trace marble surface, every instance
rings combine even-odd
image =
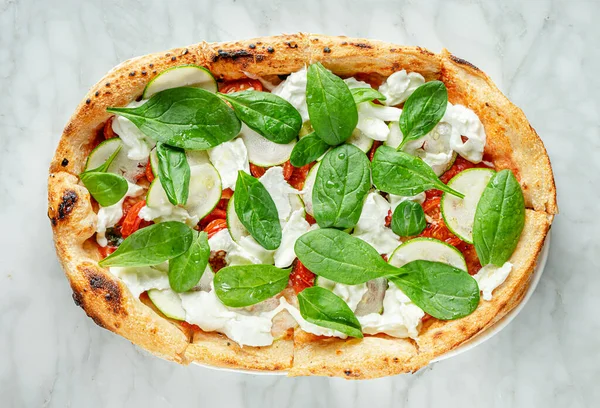
[[[0,235],[0,405],[4,407],[165,407],[191,405],[227,407],[393,407],[476,406],[503,407],[592,407],[600,401],[600,278],[599,211],[600,89],[598,39],[600,35],[600,2],[594,1],[387,1],[307,1],[303,7],[294,6],[295,1],[158,1],[0,0],[0,224],[5,232]],[[88,88],[116,63],[134,56],[205,40],[217,41],[297,31],[317,32],[383,39],[400,44],[421,45],[438,52],[443,46],[485,70],[525,113],[545,142],[555,170],[561,214],[555,219],[551,252],[543,279],[522,313],[500,334],[470,352],[426,368],[416,374],[361,382],[322,378],[287,378],[226,373],[199,367],[181,367],[149,356],[125,340],[98,327],[71,300],[71,291],[55,257],[46,210],[46,179],[48,164],[65,122]]]

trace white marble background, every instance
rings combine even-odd
[[[214,1],[0,0],[0,227],[0,407],[169,407],[173,406],[236,407],[436,407],[593,407],[600,401],[600,256],[599,233],[600,77],[599,73],[600,3],[596,1],[386,1],[307,1],[248,1]],[[554,224],[552,248],[545,274],[531,301],[508,328],[488,342],[467,354],[433,365],[416,374],[359,382],[320,378],[285,378],[224,373],[198,367],[181,367],[146,355],[127,341],[96,326],[71,300],[71,291],[55,257],[46,210],[46,178],[49,161],[68,117],[88,88],[116,63],[134,56],[204,40],[217,41],[299,31],[377,38],[401,44],[421,45],[438,52],[443,46],[485,70],[518,106],[522,107],[546,144],[555,171],[561,211]]]

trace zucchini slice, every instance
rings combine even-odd
[[[204,89],[211,92],[216,93],[218,89],[216,80],[210,72],[206,68],[194,65],[183,65],[176,67],[170,68],[162,72],[149,82],[143,92],[142,99],[148,99],[156,93],[168,89],[180,87],[194,87]]]
[[[185,320],[185,310],[183,309],[181,299],[177,293],[170,289],[152,289],[147,292],[148,296],[155,306],[167,317],[172,319],[181,321]]]
[[[125,150],[122,147],[109,167],[108,172],[120,175],[124,177],[130,182],[135,183],[138,177],[144,173],[147,160],[132,160],[128,158]],[[123,145],[122,139],[115,137],[106,140],[102,142],[89,154],[83,171],[85,171],[97,168],[106,162],[107,159],[114,153],[116,149]]]
[[[410,240],[400,245],[392,254],[387,262],[394,266],[399,267],[416,260],[422,260],[445,263],[460,269],[467,271],[467,266],[464,258],[461,252],[454,247],[439,240],[432,238],[423,237]]]
[[[292,151],[296,143],[296,140],[286,144],[280,144],[272,142],[244,125],[240,134],[247,150],[249,162],[260,167],[269,167],[282,164],[289,160]]]

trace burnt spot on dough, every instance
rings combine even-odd
[[[324,53],[331,53],[331,49],[328,47],[324,47],[323,50]]]
[[[95,95],[97,98],[100,94],[100,92],[98,91],[97,92],[96,90]]]
[[[71,132],[73,129],[73,123],[71,122],[69,122],[65,127],[63,132],[66,134]]]
[[[171,55],[171,53],[166,53],[165,56],[170,57]]]
[[[105,85],[107,87],[111,86],[110,85],[110,82],[106,82]]]
[[[103,275],[91,269],[84,269],[84,273],[86,274],[90,287],[94,293],[103,294],[103,298],[115,314],[122,314],[126,315],[125,311],[122,307],[122,292],[118,284],[112,280],[107,278]]]
[[[217,55],[212,56],[212,62],[216,62],[220,59],[227,59],[236,60],[242,58],[255,58],[253,53],[243,49],[239,50],[229,51],[225,51],[220,48],[217,52]]]
[[[182,53],[181,55],[184,56],[182,55],[187,55],[189,52],[190,51],[186,48]]]
[[[399,362],[399,358],[397,357],[393,357],[392,361],[395,363],[398,363]]]
[[[251,49],[255,49],[256,47],[257,46],[253,43],[251,43],[250,45],[249,43],[249,48]]]
[[[83,298],[82,294],[74,290],[72,296],[74,302],[76,306],[81,307],[82,307],[83,303]]]
[[[142,72],[141,70],[141,74],[144,76],[145,76],[147,75],[147,71],[143,70]]]
[[[153,68],[154,66],[153,62],[152,64],[151,62],[149,65],[149,68]]]
[[[272,46],[268,46],[270,47],[267,47],[267,52],[272,53],[275,51],[273,47]]]
[[[262,62],[264,60],[265,56],[261,54],[258,54],[254,57],[256,57],[256,61],[258,62]]]
[[[345,41],[340,44],[341,45],[347,45],[348,43],[349,42]]]
[[[395,52],[396,50],[396,48],[392,48],[391,47],[390,52]]]
[[[88,104],[92,103],[91,102],[91,99],[87,98],[89,99],[86,99],[85,103]]]
[[[436,55],[434,53],[424,48],[420,47],[416,47],[418,51],[422,54],[430,56]]]
[[[129,74],[130,78],[131,77],[135,76],[136,72],[137,71],[131,71]]]
[[[284,43],[286,44],[288,48],[295,49],[299,48],[297,43],[293,43],[288,41]]]
[[[171,61],[176,61],[177,58],[174,56],[172,58],[171,56]]]
[[[72,211],[78,199],[77,193],[72,190],[68,190],[64,192],[61,201],[58,207],[58,215],[56,219],[61,220],[67,217]]]
[[[363,49],[372,49],[373,47],[371,45],[364,43],[349,43],[353,46]]]
[[[439,331],[436,331],[433,335],[433,339],[436,340],[440,340],[443,336],[443,332]]]
[[[461,58],[457,57],[453,55],[450,55],[450,59],[456,63],[461,65],[465,65],[477,71],[480,71],[480,69],[471,63]]]
[[[256,43],[257,45],[261,45],[263,43],[261,41],[257,41]]]
[[[65,167],[69,164],[69,160],[67,158],[63,158],[62,163],[61,161],[61,166],[64,167]]]

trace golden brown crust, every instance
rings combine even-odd
[[[48,213],[52,223],[57,253],[73,289],[73,298],[97,324],[125,337],[156,355],[184,364],[198,362],[223,367],[270,371],[289,370],[290,375],[330,375],[348,378],[371,378],[418,370],[433,359],[472,338],[500,319],[520,302],[526,292],[535,263],[553,216],[557,211],[554,182],[548,157],[541,141],[520,110],[507,100],[485,74],[470,64],[444,51],[440,56],[418,47],[399,46],[378,41],[304,34],[300,33],[235,42],[212,44],[202,43],[129,60],[116,67],[91,89],[66,126],[50,168]],[[207,67],[219,79],[235,79],[256,75],[278,83],[278,76],[293,72],[314,61],[319,61],[340,76],[369,74],[380,80],[401,69],[419,72],[428,79],[441,79],[447,84],[451,102],[465,104],[477,113],[484,124],[488,138],[486,152],[499,168],[510,168],[516,171],[523,186],[528,208],[525,229],[511,260],[515,265],[506,282],[495,290],[492,302],[482,302],[474,313],[463,319],[450,322],[435,321],[425,326],[417,341],[380,336],[368,336],[363,340],[320,339],[297,330],[293,339],[278,340],[270,347],[240,347],[222,334],[188,331],[164,318],[134,297],[122,283],[97,264],[99,257],[95,244],[89,241],[95,230],[96,218],[86,189],[79,185],[76,175],[81,171],[101,126],[109,116],[104,109],[109,106],[122,106],[139,97],[147,83],[160,72],[172,66],[194,64]]]

